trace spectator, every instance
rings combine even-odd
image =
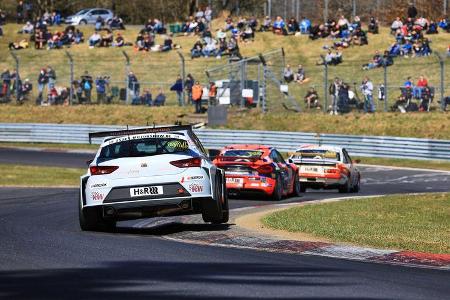
[[[38,97],[36,100],[36,104],[41,104],[43,100],[42,95],[43,97],[43,92],[46,84],[48,83],[48,79],[45,68],[42,68],[38,76],[38,81],[37,79],[38,87]]]
[[[374,17],[371,17],[369,23],[368,28],[368,32],[374,34],[378,34],[379,32],[379,24],[378,20]]]
[[[260,32],[267,32],[271,30],[272,26],[272,21],[269,16],[266,16],[264,19],[263,23],[262,23],[260,28]]]
[[[99,46],[102,47],[109,47],[113,42],[113,35],[111,30],[107,29],[105,34],[101,36],[101,38]]]
[[[48,90],[49,90],[55,86],[56,82],[56,73],[54,69],[50,66],[47,66],[46,77],[47,75],[48,86]]]
[[[118,29],[125,30],[124,22],[123,21],[120,17],[116,15],[109,21],[109,24],[110,30]]]
[[[34,26],[30,23],[32,22],[27,21],[25,25],[24,25],[20,31],[17,32],[20,34],[33,34],[34,30]]]
[[[415,19],[418,13],[417,9],[416,8],[412,2],[410,2],[409,5],[407,12],[407,14],[408,18]]]
[[[99,76],[101,77],[97,77],[95,81],[97,94],[97,103],[100,104],[105,104],[106,100],[106,90],[108,83],[109,82],[108,77],[104,76]]]
[[[341,87],[341,81],[337,76],[334,81],[334,82],[331,83],[329,87],[329,94],[331,95],[332,99],[332,101],[330,109],[330,115],[338,115],[338,107],[339,91]]]
[[[302,65],[298,65],[298,67],[297,71],[294,75],[294,79],[297,83],[302,84],[306,79],[305,71]]]
[[[172,34],[169,34],[165,36],[164,43],[161,49],[162,52],[166,52],[172,50],[173,46]]]
[[[293,34],[294,34],[299,31],[299,25],[297,20],[293,17],[291,17],[288,22],[287,26],[288,30],[288,33]]]
[[[192,88],[192,99],[195,104],[195,113],[201,113],[202,107],[201,103],[202,99],[203,92],[203,88],[197,80]]]
[[[162,89],[160,89],[158,94],[155,99],[154,104],[154,106],[163,106],[165,105],[166,97]]]
[[[89,75],[88,71],[85,71],[83,76],[81,76],[81,87],[84,93],[86,102],[89,104],[91,103],[91,93],[93,85],[93,79],[91,75]]]
[[[217,88],[216,84],[212,81],[211,80],[209,87],[208,98],[209,96],[209,105],[213,106],[217,105],[217,98],[216,100],[217,92]]]
[[[31,21],[33,18],[33,6],[31,2],[30,1],[26,1],[24,4],[24,9],[25,13],[24,16],[27,21]]]
[[[372,83],[368,77],[365,77],[360,88],[364,96],[364,109],[365,113],[373,113],[375,112],[375,108],[373,100],[373,90],[374,88]]]
[[[0,8],[0,26],[5,25],[6,23],[6,15]]]
[[[237,57],[240,59],[242,59],[242,55],[240,53],[239,46],[237,41],[235,37],[231,37],[228,43],[227,44],[227,50],[228,54],[232,57]]]
[[[192,49],[191,50],[191,59],[198,58],[202,56],[203,54],[203,45],[201,41],[202,40],[198,40],[194,45]]]
[[[367,64],[363,65],[363,70],[368,70],[376,68],[381,67],[383,62],[383,58],[379,51],[377,49],[373,57],[371,62]]]
[[[11,50],[16,50],[27,49],[29,46],[29,44],[27,40],[25,39],[23,39],[18,42],[14,42],[9,44],[8,47]]]
[[[16,8],[17,24],[23,23],[24,17],[24,6],[23,1],[19,1],[19,2]]]
[[[428,82],[426,78],[422,75],[421,75],[418,80],[417,84],[416,85],[413,89],[413,96],[417,99],[421,99],[422,97],[422,92],[424,88],[428,86]]]
[[[74,80],[72,83],[72,88],[74,91],[79,104],[82,104],[84,102],[83,95],[83,89],[81,84],[81,80]]]
[[[438,24],[433,20],[432,19],[429,23],[428,28],[426,32],[426,34],[438,34]]]
[[[152,106],[153,104],[151,91],[148,89],[144,89],[144,92],[142,96],[143,100],[143,103],[148,106]]]
[[[213,14],[212,10],[210,6],[207,6],[204,13],[204,17],[208,25],[208,28],[212,20],[212,14]]]
[[[391,33],[393,34],[397,32],[397,30],[401,29],[403,27],[403,23],[400,18],[401,17],[396,17],[395,21],[392,23],[391,28]]]
[[[294,79],[294,74],[290,66],[291,65],[287,65],[284,69],[283,74],[284,79],[286,83],[289,83],[293,81]]]
[[[74,34],[74,42],[75,44],[79,44],[84,42],[84,37],[82,32],[78,29],[77,28]]]
[[[91,36],[89,39],[89,48],[91,48],[91,49],[98,45],[99,45],[102,40],[102,38],[98,31],[95,31]]]
[[[277,16],[275,21],[273,24],[273,28],[272,30],[274,34],[287,35],[287,31],[285,27],[286,26],[285,22],[281,16]]]
[[[184,83],[184,86],[187,93],[188,98],[188,102],[189,104],[193,104],[192,89],[194,85],[195,82],[193,76],[190,74],[188,74]]]
[[[0,76],[0,77],[2,81],[2,88],[1,93],[4,98],[8,101],[9,101],[10,97],[10,90],[12,77],[10,72],[9,69],[4,69],[4,71]]]
[[[95,23],[95,31],[99,31],[103,28],[104,24],[104,19],[99,15],[96,20]]]
[[[306,104],[308,109],[315,108],[319,110],[321,109],[321,107],[319,101],[319,97],[317,92],[314,87],[310,87],[305,97],[304,96],[304,100]]]
[[[215,39],[208,39],[208,43],[203,47],[202,52],[203,56],[206,57],[211,57],[209,56],[215,57],[217,54],[217,43]]]
[[[311,27],[311,21],[305,17],[303,17],[300,23],[299,28],[301,33],[304,34],[309,34]]]
[[[132,102],[136,100],[139,96],[139,92],[140,86],[139,82],[135,74],[131,71],[128,74],[127,81],[128,79],[128,92],[131,96],[132,98]]]
[[[116,38],[112,45],[114,47],[121,47],[125,46],[125,41],[123,37],[120,32],[118,34],[117,32]]]
[[[179,106],[184,106],[183,91],[183,82],[181,76],[178,75],[175,83],[171,86],[170,90],[176,92]]]

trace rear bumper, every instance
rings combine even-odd
[[[228,178],[242,178],[243,182],[241,184],[226,182],[227,191],[230,193],[238,193],[242,192],[257,193],[263,193],[267,195],[272,195],[274,191],[275,185],[275,180],[271,178],[264,177],[265,182],[261,181],[261,179],[257,180],[250,180],[250,178],[255,178],[254,176],[250,177],[237,177],[225,176]]]
[[[301,183],[304,187],[315,188],[326,188],[324,189],[331,188],[337,188],[341,185],[345,184],[346,180],[345,178],[337,178],[317,177],[300,177],[300,181]]]

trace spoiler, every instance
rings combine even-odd
[[[192,132],[192,125],[181,125],[177,126],[155,127],[138,128],[136,129],[130,129],[114,131],[109,131],[89,133],[89,143],[92,144],[92,138],[111,137],[116,137],[129,135],[133,135],[149,133],[158,133],[185,130]]]
[[[249,157],[231,156],[217,156],[215,159],[219,160],[217,161],[230,162],[255,162],[261,159],[259,158],[261,157]]]

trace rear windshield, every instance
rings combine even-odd
[[[255,158],[260,158],[263,153],[262,151],[254,150],[227,150],[223,155],[223,156],[232,157],[236,157]]]
[[[195,152],[190,149],[187,141],[186,140],[171,138],[148,138],[150,139],[128,140],[115,143],[103,147],[97,160],[97,163],[119,158],[130,157],[139,157],[152,156],[164,154],[183,154],[193,156],[199,156]]]
[[[337,152],[328,150],[314,149],[310,149],[306,150],[306,149],[295,153],[293,158],[300,159],[324,159],[335,160],[339,161],[340,159],[340,154]]]

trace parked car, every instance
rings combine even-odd
[[[302,193],[308,188],[317,189],[338,189],[340,193],[359,192],[361,176],[359,171],[355,164],[359,162],[357,159],[354,163],[345,148],[330,146],[306,145],[301,147],[292,154],[288,160],[289,162],[294,163],[298,166]]]
[[[231,194],[238,194],[242,192],[249,192],[258,193],[275,200],[279,200],[286,195],[299,196],[301,188],[298,173],[298,167],[294,164],[287,163],[276,149],[272,147],[260,145],[230,145],[221,150],[219,154],[213,161],[215,165],[225,171],[226,183],[227,191]]]
[[[102,17],[105,22],[106,23],[112,19],[113,17],[113,13],[112,11],[108,9],[98,8],[91,8],[89,9],[84,9],[80,11],[73,15],[69,16],[65,19],[65,24],[78,25],[95,24],[98,17]]]

